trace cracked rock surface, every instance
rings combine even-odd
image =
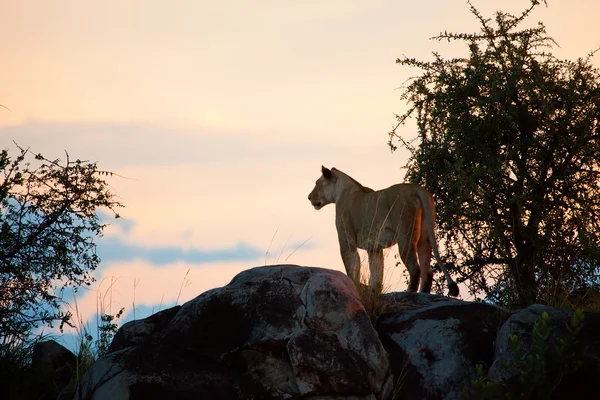
[[[509,316],[509,312],[499,307],[482,303],[461,301],[441,296],[419,293],[396,292],[384,295],[384,299],[390,312],[381,316],[377,322],[377,327],[380,337],[390,356],[392,370],[395,377],[394,392],[398,398],[412,400],[435,399],[453,400],[464,399],[462,391],[475,377],[475,365],[481,362],[490,366],[493,359],[493,345],[498,329]]]

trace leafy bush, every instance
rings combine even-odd
[[[471,387],[462,392],[468,400],[484,400],[549,399],[567,375],[576,373],[583,364],[585,350],[582,345],[578,342],[577,337],[583,326],[584,320],[584,314],[582,310],[576,310],[566,325],[567,333],[554,344],[551,340],[553,327],[548,313],[543,312],[539,320],[535,322],[531,333],[532,345],[527,352],[520,339],[516,334],[510,337],[509,343],[516,360],[514,363],[507,362],[502,366],[511,371],[516,380],[510,383],[498,383],[490,380],[483,364],[477,364],[476,369],[477,379],[472,381]]]

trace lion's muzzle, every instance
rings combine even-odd
[[[313,198],[314,196],[314,191],[308,195],[308,199],[311,203],[311,204],[316,210],[320,210],[324,205],[325,204],[321,201]]]

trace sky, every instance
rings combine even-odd
[[[16,143],[53,159],[68,156],[98,163],[99,168],[117,173],[107,181],[124,206],[120,220],[113,220],[97,244],[102,263],[95,272],[97,283],[69,301],[84,325],[99,311],[114,313],[124,306],[124,320],[146,317],[154,311],[185,302],[210,289],[225,285],[239,272],[257,266],[286,263],[344,270],[338,249],[333,205],[315,212],[307,198],[323,165],[340,169],[375,190],[403,181],[407,151],[390,152],[387,134],[395,123],[394,113],[402,113],[407,107],[400,99],[402,84],[419,72],[396,65],[395,59],[406,56],[428,61],[435,50],[448,57],[465,56],[465,46],[429,40],[441,32],[477,32],[480,26],[464,0],[389,1],[385,0],[270,1],[139,0],[67,0],[60,2],[0,0],[0,103],[11,110],[0,109],[0,144],[14,154]],[[548,1],[548,7],[538,7],[526,23],[533,25],[542,20],[560,47],[553,49],[554,55],[572,60],[600,47],[600,3],[592,0]],[[502,11],[518,14],[530,4],[525,0],[472,0],[484,16],[491,17],[501,3]],[[404,266],[397,267],[393,250],[387,256],[384,284],[387,291],[405,290]],[[409,124],[401,130],[406,137],[415,136],[417,126]]]

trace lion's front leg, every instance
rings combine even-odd
[[[360,282],[360,257],[358,253],[356,245],[350,243],[346,240],[340,238],[340,249],[342,258],[347,274],[355,283],[357,286]]]

